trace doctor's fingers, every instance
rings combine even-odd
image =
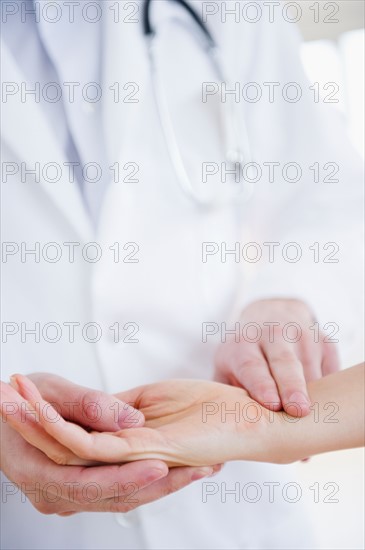
[[[272,376],[265,357],[257,344],[253,343],[240,342],[227,345],[222,347],[217,357],[215,379],[220,382],[242,387],[246,389],[250,396],[264,406],[273,410],[281,410],[281,401],[276,384]]]
[[[104,466],[96,468],[85,468],[56,466],[50,461],[43,465],[43,472],[39,475],[37,463],[34,465],[27,477],[28,481],[20,485],[22,490],[39,512],[46,514],[60,514],[67,515],[71,513],[91,511],[105,512],[110,511],[112,502],[119,503],[119,511],[128,511],[138,505],[138,503],[132,503],[131,495],[141,492],[150,485],[156,483],[168,475],[168,468],[163,462],[151,460],[124,465]]]
[[[29,376],[29,377],[38,389],[44,400],[54,404],[58,411],[64,418],[98,431],[117,431],[122,428],[137,427],[144,424],[144,418],[143,414],[136,410],[125,402],[109,394],[77,385],[61,377],[52,374],[44,373],[35,373]],[[16,382],[19,375],[14,377]]]
[[[186,467],[173,468],[166,477],[150,485],[149,487],[140,489],[136,483],[129,483],[124,493],[116,494],[111,498],[100,501],[92,502],[85,506],[81,504],[77,506],[75,510],[70,510],[70,503],[64,503],[65,512],[56,512],[63,516],[82,511],[95,512],[126,513],[131,511],[141,506],[155,501],[168,495],[178,491],[193,482],[212,475],[220,470],[221,466],[217,466],[213,468],[209,467],[198,468]]]
[[[296,352],[303,366],[304,377],[307,383],[313,381],[320,379],[323,375],[322,365],[323,361],[323,355],[324,351],[323,340],[326,336],[321,332],[319,336],[319,341],[315,341],[315,335],[310,331],[303,331],[298,341],[295,346],[296,348]]]
[[[98,432],[89,433],[79,425],[64,420],[51,405],[45,401],[31,382],[25,377],[17,374],[16,379],[17,384],[27,398],[26,402],[13,388],[6,384],[2,383],[2,415],[6,417],[7,421],[32,444],[43,451],[54,463],[61,465],[88,465],[100,462],[108,462],[119,463],[123,461],[124,455],[123,451],[128,451],[128,444],[110,433]],[[15,413],[10,415],[9,408],[9,401],[15,408]]]
[[[42,449],[50,459],[59,464],[69,464],[68,460],[71,460],[71,464],[95,464],[99,462],[120,463],[144,457],[144,436],[146,428],[140,428],[110,433],[106,432],[88,432],[82,427],[66,420],[58,414],[56,410],[39,395],[35,394],[34,388],[30,381],[20,375],[16,375],[17,383],[22,386],[29,403],[34,410],[39,409],[40,413],[33,416],[32,422],[43,428],[46,433],[63,446],[58,449],[59,452],[55,452],[55,447],[45,445]],[[17,393],[14,389],[9,386],[7,389]],[[128,433],[135,436],[125,438]],[[62,451],[66,447],[66,454]],[[152,430],[148,430],[148,435]]]
[[[13,484],[17,485],[28,497],[39,510],[44,513],[58,513],[86,509],[90,502],[108,499],[129,494],[131,483],[142,489],[168,475],[168,468],[164,462],[157,460],[149,460],[123,465],[107,465],[96,467],[57,466],[45,454],[26,442],[23,438],[7,424],[3,424],[1,432],[1,464],[4,473],[10,481],[3,488],[7,495],[15,494]]]
[[[331,342],[328,338],[325,338],[322,347],[323,351],[322,356],[322,372],[323,376],[336,372],[340,369],[340,361],[337,347],[335,342]]]
[[[119,494],[115,494],[112,498],[98,502],[90,503],[85,511],[98,512],[126,513],[142,505],[147,504],[164,497],[181,489],[193,482],[210,476],[219,471],[222,466],[218,465],[214,467],[202,467],[198,468],[188,467],[171,468],[167,476],[151,484],[146,488],[141,488],[135,483],[131,483],[125,487],[125,490]]]
[[[310,412],[310,400],[308,395],[303,365],[300,359],[300,354],[296,345],[287,342],[283,341],[272,342],[262,341],[262,348],[270,368],[271,373],[277,385],[283,407],[287,413],[293,416],[307,416]]]
[[[8,423],[11,428],[24,438],[29,444],[43,452],[49,457],[57,463],[70,464],[87,465],[88,461],[82,460],[74,455],[72,452],[57,441],[46,432],[38,421],[39,414],[43,414],[32,407],[30,403],[23,398],[9,385],[1,381],[1,414],[3,421]]]
[[[127,447],[126,443],[109,434],[96,432],[90,434],[78,425],[65,421],[50,404],[44,401],[42,397],[33,386],[29,380],[18,375],[17,380],[28,400],[26,401],[10,386],[2,382],[2,396],[1,413],[10,426],[18,432],[29,443],[47,455],[50,460],[59,465],[67,465],[92,466],[104,462],[118,463],[123,461],[123,452]],[[113,453],[108,449],[111,445]]]

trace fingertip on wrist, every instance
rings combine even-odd
[[[297,391],[292,393],[289,398],[284,405],[285,412],[294,417],[298,417],[307,416],[310,412],[311,403],[308,396],[306,394]]]
[[[282,403],[280,398],[277,392],[270,390],[266,392],[265,392],[263,396],[262,400],[260,400],[261,404],[266,408],[273,411],[279,411],[282,407]]]

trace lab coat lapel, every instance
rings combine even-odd
[[[134,119],[149,72],[145,47],[145,43],[143,39],[141,18],[142,2],[137,16],[138,22],[115,22],[109,13],[103,20],[103,43],[102,66],[103,96],[103,120],[108,157],[111,163],[118,161],[123,154],[123,141],[130,139],[130,132],[136,131]],[[121,8],[121,14],[125,14]]]
[[[131,20],[127,21],[128,6],[130,2],[122,1],[119,10],[118,22],[109,14],[104,13],[103,26],[103,45],[102,66],[104,127],[110,162],[115,162],[119,155],[123,155],[123,142],[129,139],[132,132],[143,131],[143,127],[136,129],[135,119],[137,111],[144,108],[144,99],[149,102],[153,93],[151,82],[151,68],[148,55],[147,42],[144,36],[142,23],[144,2],[138,2],[138,12],[131,16]],[[154,26],[159,27],[167,18],[186,17],[185,11],[167,0],[160,0],[151,11],[151,19]],[[155,117],[155,113],[146,111],[146,117],[151,116],[151,119],[143,118],[143,124],[148,126]],[[117,86],[119,86],[119,96],[117,101],[115,95]],[[124,16],[124,22],[120,21]]]
[[[39,104],[32,98],[22,102],[19,90],[18,93],[3,99],[3,107],[2,112],[3,118],[1,134],[4,141],[14,153],[16,159],[28,169],[34,169],[35,163],[39,163],[40,169],[40,180],[38,184],[54,203],[82,239],[87,240],[92,236],[92,226],[76,182],[69,182],[68,169],[65,164],[67,160],[64,156],[55,136],[46,119]],[[9,50],[2,40],[2,59],[3,81],[19,86],[26,81]],[[59,181],[53,182],[42,177],[42,169],[49,163],[56,163],[61,171],[62,176]]]

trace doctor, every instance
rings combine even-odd
[[[359,162],[342,135],[341,124],[314,93],[303,75],[298,54],[299,42],[293,24],[277,13],[274,24],[263,12],[254,23],[247,20],[246,2],[191,2],[220,49],[224,78],[204,47],[206,43],[190,13],[175,1],[151,2],[150,17],[156,36],[153,61],[158,67],[158,78],[152,78],[141,2],[23,2],[2,2],[3,100],[3,360],[3,380],[16,371],[32,375],[45,398],[59,404],[65,416],[81,422],[88,415],[90,427],[111,431],[117,428],[109,394],[168,378],[210,378],[245,387],[255,400],[285,408],[291,400],[299,403],[303,416],[309,413],[306,383],[338,368],[334,341],[339,340],[344,354],[356,327],[360,275],[357,262],[362,249],[356,233],[362,216]],[[307,548],[315,546],[302,505],[262,498],[256,503],[234,498],[202,500],[200,483],[189,483],[214,473],[214,469],[177,469],[169,473],[162,461],[83,470],[54,465],[6,425],[2,425],[2,471],[30,497],[5,481],[1,519],[3,548]],[[286,483],[296,478],[292,468],[242,462],[227,465],[216,479],[234,491],[235,484]],[[77,487],[81,511],[90,512],[66,518],[40,515],[63,512],[41,489],[56,481],[63,487],[62,498],[70,498],[70,487]],[[127,504],[123,490],[130,483],[138,484],[138,504]],[[110,488],[116,482],[122,498],[108,507]],[[103,489],[103,499],[93,500],[87,489],[91,483]],[[69,381],[58,386],[52,375],[58,374]],[[136,508],[129,519],[121,513]],[[240,155],[241,145],[251,165]],[[325,324],[332,334],[324,338]],[[183,491],[161,498],[185,486]]]

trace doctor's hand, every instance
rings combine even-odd
[[[123,465],[107,465],[95,467],[86,467],[87,461],[82,465],[73,466],[62,464],[58,457],[61,450],[67,454],[67,450],[56,441],[51,440],[44,431],[37,429],[36,415],[41,409],[32,410],[28,402],[14,388],[1,382],[1,414],[3,418],[1,426],[1,469],[10,481],[14,483],[29,499],[37,510],[46,514],[68,515],[79,512],[90,511],[123,513],[167,495],[180,489],[194,481],[210,475],[214,472],[214,468],[179,468],[169,471],[165,463],[159,460],[151,460]],[[109,399],[109,403],[120,402],[114,397],[105,395],[85,393],[84,389],[61,379],[53,380],[54,390],[73,386],[73,392],[69,398],[81,403],[83,395],[86,403],[94,402],[96,396],[100,405],[100,399]],[[43,385],[45,381],[51,382],[52,375],[35,375],[38,386],[47,392]],[[83,410],[74,408],[73,420],[85,424]],[[112,419],[103,418],[102,423],[109,422],[109,431],[116,429]],[[13,490],[9,488],[8,499],[13,494]],[[34,392],[38,392],[36,387],[32,386]],[[53,390],[48,389],[50,397]],[[100,420],[97,429],[101,429]]]
[[[45,401],[51,403],[63,418],[85,426],[90,429],[101,431],[114,431],[134,427],[138,427],[144,425],[144,418],[142,413],[132,407],[127,403],[119,400],[107,393],[78,385],[66,379],[56,375],[48,373],[34,373],[28,376],[38,389]],[[16,387],[16,383],[14,378],[11,383]]]
[[[294,416],[306,416],[311,411],[307,388],[307,383],[339,370],[339,364],[335,344],[329,341],[321,331],[316,343],[313,327],[315,320],[307,305],[299,300],[281,299],[255,301],[244,310],[239,321],[240,337],[232,334],[220,347],[216,356],[215,379],[220,382],[245,388],[253,399],[274,410],[285,410]]]
[[[364,445],[364,365],[359,365],[309,383],[309,391],[312,402],[317,403],[319,411],[326,411],[328,403],[334,405],[332,412],[319,421],[315,414],[293,420],[286,412],[269,411],[249,398],[244,389],[202,380],[170,380],[134,389],[116,396],[127,401],[131,400],[144,412],[146,420],[145,427],[114,432],[88,432],[83,428],[60,417],[53,422],[43,413],[34,418],[34,429],[44,436],[34,446],[42,446],[42,441],[48,440],[44,451],[56,461],[66,464],[105,462],[114,463],[140,461],[143,465],[151,459],[159,459],[173,466],[215,464],[231,460],[248,460],[281,463],[289,463],[316,454]],[[21,395],[8,385],[4,392],[7,397],[24,400],[30,410],[36,411],[38,403],[43,411],[46,405],[34,385],[25,377],[17,376]],[[72,472],[75,466],[66,466]],[[100,464],[100,472],[105,467]],[[86,468],[81,471],[94,470]]]
[[[60,466],[55,463],[42,452],[25,441],[25,439],[9,426],[3,423],[1,433],[1,468],[7,478],[23,492],[38,511],[44,514],[56,514],[65,516],[80,512],[103,512],[124,513],[174,492],[199,479],[212,474],[212,468],[176,468],[170,471],[161,460],[148,460],[122,465],[109,465],[94,467]],[[10,487],[3,485],[4,494],[11,499],[15,491]]]
[[[204,380],[170,380],[141,387],[116,395],[116,398],[131,402],[144,413],[146,419],[145,426],[116,432],[88,432],[83,427],[65,420],[42,398],[37,389],[27,377],[15,375],[20,394],[9,386],[4,390],[12,396],[14,402],[25,400],[28,413],[22,424],[20,415],[3,415],[13,428],[20,432],[28,441],[41,450],[54,462],[64,465],[96,465],[106,463],[117,463],[151,459],[163,460],[170,466],[214,467],[228,460],[250,460],[275,461],[278,448],[276,431],[280,424],[276,422],[269,426],[269,415],[274,414],[252,400],[243,389]],[[39,409],[39,413],[32,416],[29,412]]]

